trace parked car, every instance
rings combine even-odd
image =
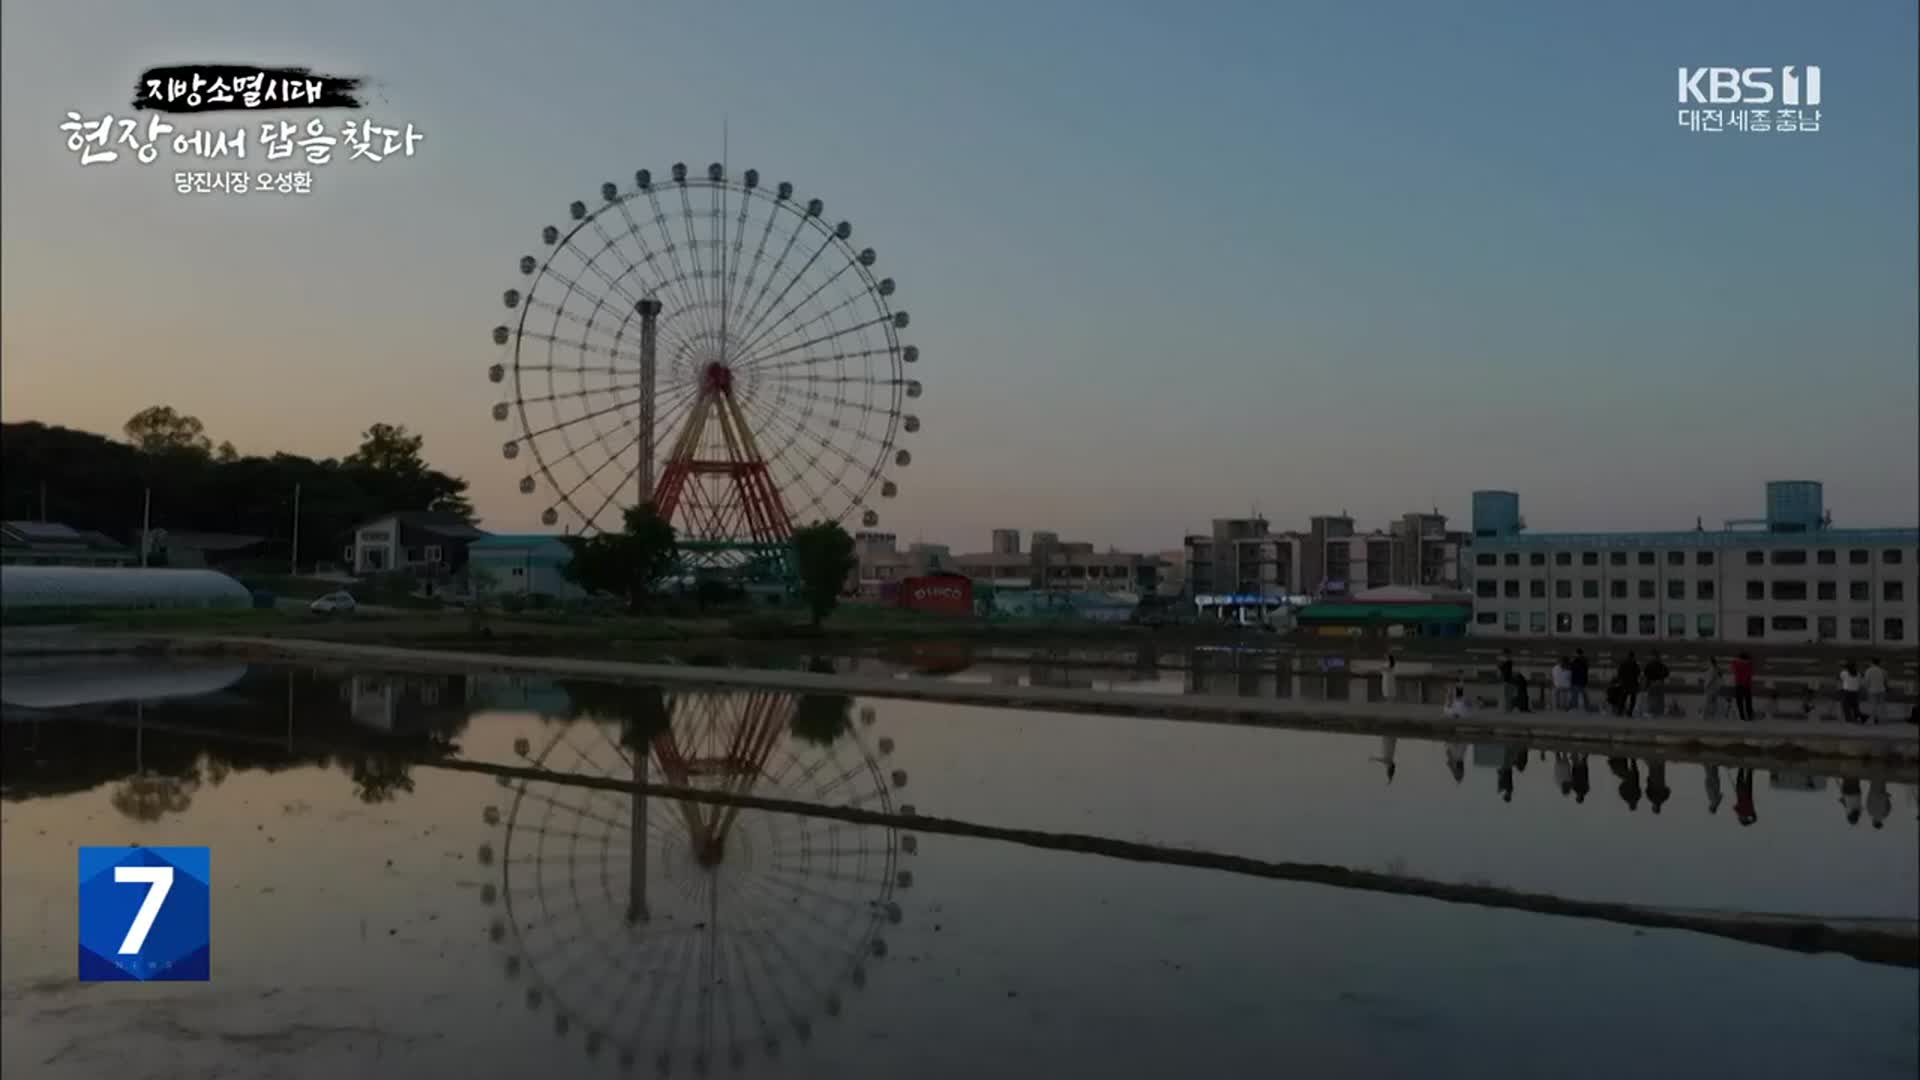
[[[343,591],[338,591],[318,597],[309,606],[310,612],[318,614],[352,613],[357,609],[357,603],[350,593]]]

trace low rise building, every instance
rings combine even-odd
[[[561,537],[547,534],[504,534],[487,536],[472,541],[466,546],[468,580],[473,592],[497,596],[542,597],[559,601],[579,600],[586,596],[586,591],[566,578],[565,569],[572,559],[572,550]]]
[[[28,521],[8,521],[0,524],[0,564],[15,565],[113,567],[133,566],[139,561],[134,550],[99,532],[75,529],[60,523]]]
[[[1820,485],[1814,482],[1769,483],[1767,517],[1728,522],[1723,529],[1640,532],[1529,533],[1518,513],[1518,496],[1510,492],[1476,492],[1474,536],[1470,559],[1474,635],[1493,638],[1546,637],[1655,641],[1688,639],[1745,644],[1841,644],[1911,648],[1920,615],[1920,528],[1835,528],[1822,508]]]
[[[444,576],[465,566],[467,545],[488,535],[452,514],[429,511],[409,511],[389,514],[358,525],[343,554],[352,574],[363,575],[403,571],[430,577]]]
[[[1054,532],[1034,531],[1030,550],[1019,551],[1017,530],[998,530],[994,535],[995,551],[949,555],[945,568],[973,579],[976,585],[1005,590],[1106,593],[1136,597],[1154,595],[1159,587],[1162,562],[1158,555],[1109,549],[1101,552],[1092,543],[1060,540]]]

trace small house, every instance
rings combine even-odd
[[[563,602],[585,599],[587,592],[564,577],[564,569],[571,560],[572,550],[562,537],[545,534],[488,535],[471,542],[466,548],[469,578],[483,591],[493,595],[515,595],[529,597],[543,597]]]
[[[466,565],[468,545],[489,535],[451,514],[432,511],[408,511],[389,514],[357,525],[343,554],[349,568],[356,576],[406,571],[425,577],[440,577],[454,572]]]

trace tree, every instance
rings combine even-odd
[[[240,456],[232,441],[222,441],[216,451],[215,460],[224,464],[229,464],[239,460]]]
[[[676,537],[671,523],[657,512],[651,501],[626,510],[622,532],[566,538],[572,556],[562,571],[567,580],[588,591],[607,592],[626,598],[630,610],[637,610],[674,566],[676,555]]]
[[[423,457],[424,436],[409,433],[405,426],[376,422],[364,431],[359,448],[342,461],[343,467],[359,477],[363,487],[376,492],[385,509],[421,509],[451,514],[471,523],[475,518],[474,510],[466,496],[467,482],[429,468]]]
[[[795,530],[792,545],[802,593],[816,628],[835,608],[849,576],[857,566],[854,540],[837,522],[823,521]]]
[[[196,417],[180,414],[173,407],[161,405],[147,408],[132,416],[123,427],[126,437],[141,452],[153,454],[185,453],[204,458],[211,453],[211,442],[205,433],[204,424]]]
[[[817,746],[828,747],[852,728],[852,698],[844,694],[799,694],[789,726],[794,737]]]
[[[422,455],[424,436],[410,434],[405,426],[376,422],[363,432],[361,446],[344,461],[349,466],[365,467],[376,471],[397,474],[419,474],[428,470]]]

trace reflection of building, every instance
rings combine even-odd
[[[396,675],[354,675],[341,684],[342,699],[349,705],[353,722],[361,727],[384,733],[410,734],[457,727],[467,716],[467,680],[465,676]]]
[[[1898,646],[1912,641],[1920,611],[1920,529],[1838,529],[1831,527],[1818,482],[1769,483],[1766,518],[1726,522],[1722,529],[1651,532],[1528,533],[1518,511],[1518,496],[1509,492],[1476,492],[1475,537],[1471,554],[1475,635],[1728,641],[1795,644],[1825,642]]]

